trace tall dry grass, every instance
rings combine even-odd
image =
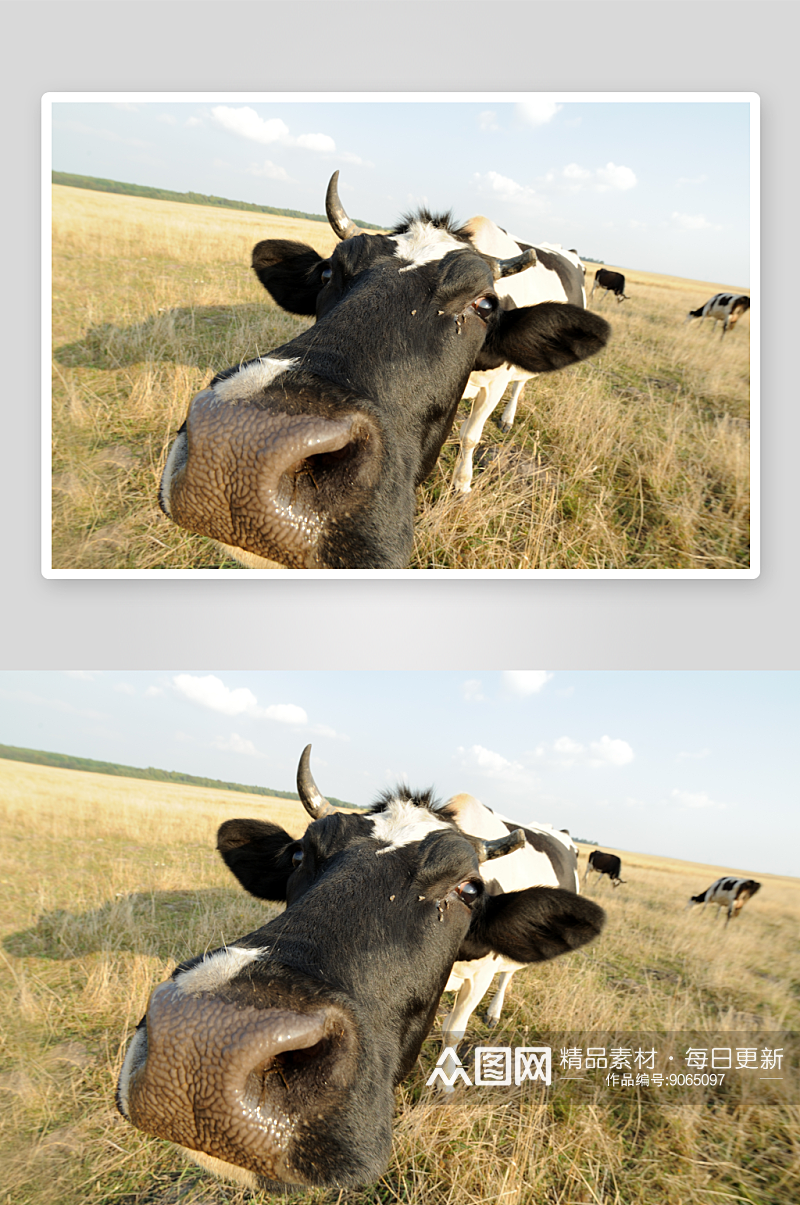
[[[749,318],[720,341],[718,324],[682,326],[684,317],[721,286],[625,270],[631,299],[619,306],[609,294],[596,294],[594,303],[613,325],[613,340],[600,357],[528,383],[513,431],[504,436],[490,418],[484,431],[484,458],[469,497],[454,496],[450,489],[462,411],[432,477],[420,491],[412,569],[738,569],[749,565]],[[158,483],[169,445],[193,395],[220,369],[274,349],[309,325],[277,309],[249,269],[252,246],[264,236],[306,240],[327,256],[337,240],[326,224],[53,186],[53,567],[76,569],[238,568],[210,541],[179,530],[162,515],[157,504]]]
[[[240,936],[264,922],[272,910],[242,893],[212,849],[217,824],[234,816],[270,816],[299,835],[307,821],[299,805],[277,800],[0,761],[3,842],[0,846],[0,1200],[3,1205],[261,1205],[279,1200],[215,1181],[165,1143],[133,1130],[114,1110],[114,1087],[126,1045],[152,990],[183,958]],[[787,1205],[800,1199],[797,1065],[788,1084],[661,1095],[654,1088],[614,1095],[598,1083],[555,1077],[553,1087],[459,1088],[448,1104],[425,1086],[441,1047],[434,1030],[413,1073],[398,1090],[392,1162],[378,1183],[363,1189],[300,1194],[307,1205],[480,1205],[493,1200],[513,1205]],[[707,916],[682,912],[686,899],[720,874],[720,869],[622,852],[624,888],[591,879],[587,890],[608,909],[607,927],[599,940],[581,952],[520,972],[512,982],[499,1028],[490,1031],[474,1013],[460,1055],[468,1068],[475,1045],[505,1046],[591,1044],[610,1034],[670,1035],[692,1030],[707,1037],[743,1032],[774,1048],[800,1027],[800,881],[758,873],[763,888],[727,930]]]

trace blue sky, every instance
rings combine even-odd
[[[223,96],[183,100],[122,97],[117,101],[56,101],[52,108],[52,167],[58,170],[320,213],[330,173],[340,168],[340,195],[351,216],[389,227],[416,205],[452,211],[461,221],[480,211],[525,241],[559,243],[606,263],[735,287],[750,286],[750,108],[745,102],[567,99],[555,94],[471,94],[468,101],[289,100]]]
[[[796,757],[800,696],[800,674],[795,672],[713,671],[309,672],[178,671],[0,672],[0,742],[144,767],[148,766],[293,791],[298,758],[306,742],[313,744],[312,763],[320,790],[363,807],[402,778],[418,788],[433,785],[441,798],[465,790],[514,820],[548,822],[601,845],[710,863],[724,870],[797,874],[797,848],[800,835]]]

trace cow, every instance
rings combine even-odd
[[[535,253],[535,262],[496,287],[502,310],[507,310],[549,302],[561,302],[586,308],[585,268],[575,251],[565,251],[561,245],[546,243],[534,245],[518,241],[485,217],[476,217],[465,223],[474,245],[486,254],[511,257],[529,250]],[[463,493],[470,493],[473,470],[473,452],[480,440],[486,420],[502,399],[508,386],[512,384],[512,394],[503,411],[499,426],[504,432],[510,431],[516,414],[517,404],[525,383],[535,375],[509,362],[487,370],[471,372],[463,397],[472,400],[471,412],[460,428],[460,449],[453,477],[454,490]]]
[[[618,304],[629,298],[624,294],[625,282],[625,276],[618,272],[602,268],[596,271],[590,298],[592,298],[597,287],[615,294]]]
[[[501,259],[476,247],[469,226],[458,227],[450,216],[418,211],[388,233],[364,233],[350,221],[338,198],[338,171],[330,180],[325,209],[340,242],[327,259],[303,243],[280,239],[261,240],[253,251],[254,272],[278,304],[292,313],[317,316],[315,325],[266,355],[223,370],[194,399],[168,454],[160,485],[161,509],[180,526],[212,538],[249,567],[356,569],[403,568],[412,550],[415,489],[432,471],[471,373],[513,364],[528,373],[552,372],[596,353],[608,342],[609,325],[580,306],[550,302],[505,310],[497,291],[498,283],[536,261],[532,248]]]
[[[719,908],[727,908],[726,928],[732,916],[738,916],[745,903],[760,889],[761,883],[751,879],[723,876],[703,892],[690,898],[685,910],[697,905],[716,904]]]
[[[601,908],[570,890],[539,884],[505,892],[495,890],[487,861],[510,856],[526,840],[520,831],[485,840],[462,827],[475,809],[458,799],[440,807],[429,792],[413,793],[406,787],[382,794],[366,812],[335,812],[311,776],[309,746],[299,760],[298,791],[311,820],[302,838],[296,840],[274,823],[256,819],[230,819],[220,826],[216,845],[227,866],[246,890],[259,899],[287,902],[284,912],[235,942],[184,961],[154,992],[126,1053],[116,1090],[120,1113],[142,1131],[175,1142],[204,1167],[258,1190],[277,1191],[292,1187],[344,1188],[368,1183],[382,1174],[389,1159],[394,1087],[412,1070],[455,962],[494,953],[522,964],[547,960],[580,947],[598,936],[606,917]]]
[[[488,839],[497,839],[510,832],[521,831],[525,837],[525,845],[492,867],[491,879],[482,874],[489,895],[521,889],[534,883],[579,893],[580,885],[577,868],[577,848],[566,830],[555,830],[549,825],[532,825],[521,828],[499,816],[470,795],[456,795],[447,804],[458,814],[458,824],[473,834]],[[495,975],[501,976],[485,1017],[486,1026],[493,1027],[498,1023],[511,976],[525,964],[492,952],[483,956],[457,961],[453,967],[445,989],[458,992],[452,1011],[443,1020],[443,1046],[454,1048],[464,1036],[469,1018],[488,989]],[[445,1076],[451,1077],[454,1064],[444,1063]],[[439,1086],[447,1092],[444,1078]]]
[[[593,870],[601,875],[608,875],[613,887],[624,884],[620,877],[621,867],[621,860],[617,855],[605,853],[595,849],[589,856],[584,878],[585,882],[590,870]]]
[[[710,298],[706,303],[697,309],[689,312],[684,322],[684,326],[694,319],[702,319],[709,318],[722,323],[721,339],[727,330],[733,328],[741,315],[748,311],[750,307],[750,299],[749,295],[730,293],[719,293]]]

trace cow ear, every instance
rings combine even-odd
[[[252,256],[252,266],[260,281],[280,307],[292,313],[304,315],[314,315],[316,311],[316,298],[322,286],[320,265],[325,262],[319,254],[308,245],[288,240],[273,239],[260,242],[255,246]]]
[[[292,852],[301,845],[277,825],[257,820],[235,819],[224,822],[217,832],[217,848],[226,864],[245,890],[256,897],[273,901],[285,900],[287,880],[292,871]]]
[[[543,373],[558,370],[597,353],[607,344],[611,328],[607,322],[597,314],[574,305],[551,302],[544,302],[534,306],[510,310],[500,310],[495,317],[475,366],[476,370],[487,370],[508,362],[533,373]]]
[[[571,892],[557,888],[533,887],[528,889],[484,898],[484,905],[469,933],[470,938],[489,946],[494,950],[521,963],[545,961],[576,949],[594,939],[600,932],[605,921],[605,911],[592,901]]]

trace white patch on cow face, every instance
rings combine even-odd
[[[408,266],[400,269],[402,273],[427,263],[439,260],[452,251],[469,249],[469,245],[457,239],[447,231],[415,220],[408,232],[390,237],[397,245],[396,257],[412,261]]]
[[[195,1162],[218,1177],[235,1181],[240,1183],[252,1190],[257,1190],[259,1186],[257,1176],[252,1172],[216,1158],[203,1152],[180,1146],[179,1149]]]
[[[262,949],[231,946],[206,956],[203,961],[179,975],[175,981],[177,991],[182,994],[194,995],[206,992],[212,993],[224,986],[244,968],[266,952]]]
[[[122,1067],[118,1084],[118,1100],[122,1114],[129,1119],[129,1091],[132,1074],[146,1061],[147,1053],[147,1041],[146,1028],[143,1026],[136,1031],[127,1051]]]
[[[423,840],[429,833],[438,830],[452,829],[452,825],[427,810],[402,800],[392,800],[386,811],[376,814],[373,818],[373,837],[388,844],[386,848],[378,850],[378,854],[384,854],[406,845]]]
[[[300,362],[296,359],[282,359],[271,357],[263,357],[257,361],[243,367],[235,374],[216,384],[213,389],[215,400],[233,404],[247,404],[272,384],[278,376],[294,367]]]

